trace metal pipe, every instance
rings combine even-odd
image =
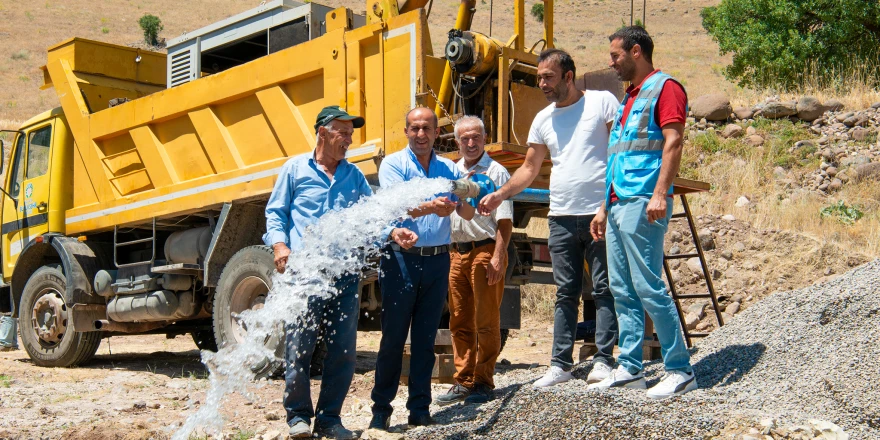
[[[553,0],[543,0],[544,8],[544,39],[546,43],[546,48],[550,49],[555,47],[553,39],[553,29],[554,5]]]
[[[550,192],[549,190],[541,189],[526,188],[521,192],[511,197],[510,200],[517,202],[526,202],[545,203],[549,203],[549,196]]]
[[[167,326],[169,322],[113,322],[106,320],[96,320],[94,323],[94,327],[97,331],[123,333],[140,333],[150,331],[159,328]]]
[[[444,67],[444,71],[434,111],[441,118],[446,117],[443,110],[449,105],[451,99],[452,89],[452,69],[451,65],[448,61]],[[474,9],[476,4],[476,0],[461,0],[454,29],[465,31],[470,29]]]

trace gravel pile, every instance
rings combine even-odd
[[[442,426],[409,430],[405,437],[414,439],[443,438],[531,439],[540,438],[658,438],[749,438],[746,431],[734,431],[750,424],[755,438],[811,438],[820,433],[808,427],[813,419],[828,421],[841,426],[853,439],[880,439],[880,260],[876,260],[820,285],[771,295],[740,314],[697,346],[692,359],[701,388],[680,398],[657,402],[648,399],[643,392],[628,389],[599,393],[586,392],[586,369],[583,365],[574,374],[580,378],[541,392],[531,388],[531,382],[542,375],[545,369],[511,371],[497,376],[497,400],[481,407],[459,405],[431,410]],[[662,377],[662,363],[650,362],[646,369],[649,388]],[[763,433],[753,429],[763,420]]]

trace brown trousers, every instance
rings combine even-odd
[[[490,263],[495,247],[493,243],[473,249],[467,253],[450,252],[451,264],[449,279],[449,293],[450,327],[452,338],[456,371],[454,378],[458,383],[469,388],[473,387],[475,383],[480,383],[494,389],[494,374],[495,364],[501,350],[500,329],[500,309],[504,288],[504,279],[493,285],[488,285],[486,266]],[[506,263],[501,272],[506,271]]]

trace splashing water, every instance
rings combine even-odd
[[[266,341],[278,336],[288,323],[304,322],[312,327],[321,317],[307,316],[309,297],[329,299],[338,294],[334,279],[347,274],[356,274],[369,264],[367,260],[379,254],[387,239],[383,231],[391,222],[407,216],[407,211],[437,194],[450,191],[450,180],[439,179],[417,179],[381,189],[372,197],[364,198],[349,208],[327,213],[307,229],[302,239],[302,249],[290,253],[285,274],[274,274],[272,289],[261,309],[245,311],[239,315],[239,324],[248,331],[242,343],[228,345],[217,352],[202,351],[202,361],[210,371],[209,386],[204,404],[197,412],[189,416],[184,424],[173,436],[172,440],[185,440],[199,428],[207,434],[219,435],[225,422],[220,411],[225,395],[236,392],[250,399],[255,398],[248,388],[253,382],[255,374],[251,367],[270,360],[279,361],[272,347],[267,347]]]

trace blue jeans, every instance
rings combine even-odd
[[[668,199],[666,217],[649,224],[646,209],[649,199],[645,198],[633,198],[613,203],[609,209],[606,234],[610,285],[614,298],[620,333],[618,345],[621,351],[617,361],[634,375],[643,368],[642,360],[646,311],[652,320],[661,345],[661,353],[667,371],[683,370],[688,372],[692,371],[689,354],[685,344],[675,304],[667,291],[662,275],[664,237],[673,211],[672,199]]]
[[[557,366],[567,371],[573,367],[573,351],[577,325],[578,306],[583,288],[584,262],[589,262],[593,284],[592,294],[596,311],[596,328],[595,341],[598,351],[594,357],[594,362],[601,362],[610,366],[614,365],[613,350],[618,332],[614,298],[609,288],[605,241],[593,241],[590,231],[590,223],[595,215],[582,216],[552,216],[547,218],[550,231],[548,241],[552,262],[554,280],[558,287],[556,297],[554,316],[554,329],[551,365]]]
[[[382,336],[377,357],[374,388],[371,395],[373,402],[372,411],[374,415],[390,416],[393,410],[390,404],[397,394],[401,373],[403,352],[408,333],[410,337],[410,372],[408,382],[409,397],[406,406],[411,415],[429,414],[429,406],[431,402],[431,377],[435,362],[434,344],[448,292],[450,263],[450,253],[428,256],[397,252],[386,248],[386,254],[380,261],[380,287],[382,295],[382,307],[381,318]]]
[[[289,323],[286,330],[287,340],[284,402],[289,426],[300,420],[308,424],[316,413],[312,406],[310,387],[310,368],[312,356],[317,342],[317,335],[324,319],[324,339],[327,349],[317,407],[317,417],[315,426],[329,426],[341,423],[340,412],[351,383],[356,363],[356,336],[359,307],[358,296],[359,276],[347,275],[337,280],[335,286],[339,291],[338,295],[330,299],[311,297],[308,301],[308,314],[295,323]]]

